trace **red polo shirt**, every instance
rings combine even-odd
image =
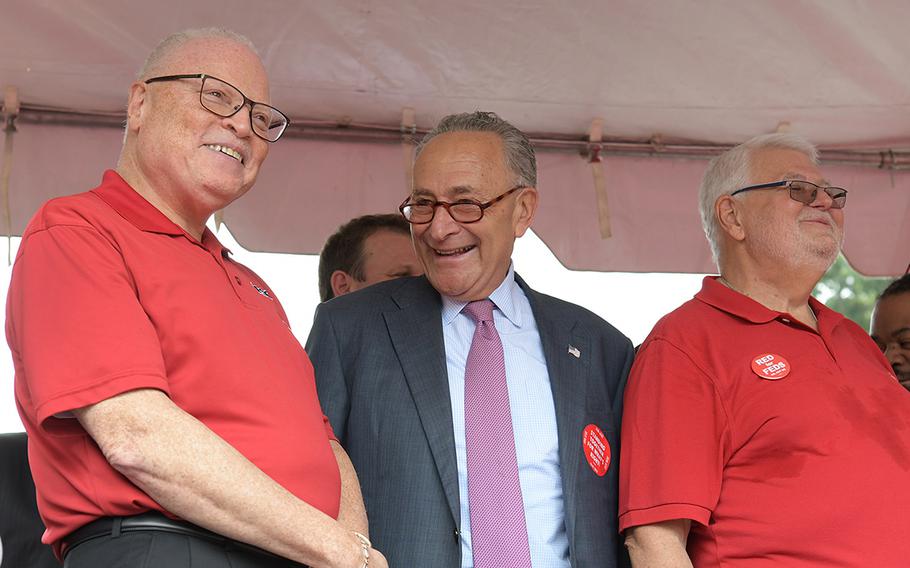
[[[881,354],[863,329],[813,299],[809,301],[818,316],[818,333],[795,320],[789,314],[772,311],[708,277],[696,297],[661,320],[644,343],[633,366],[625,396],[620,477],[620,529],[674,519],[693,520],[687,549],[696,567],[889,567],[906,566],[910,555],[910,539],[906,538],[906,522],[910,504],[910,393],[899,385]]]
[[[89,192],[52,200],[40,209],[26,229],[14,266],[8,299],[6,332],[14,359],[16,403],[29,436],[30,463],[37,488],[39,510],[47,527],[43,541],[58,545],[63,536],[98,517],[132,515],[162,508],[108,464],[99,449],[68,411],[96,403],[129,390],[151,388],[163,391],[182,409],[194,416],[293,494],[335,518],[340,500],[340,475],[328,440],[334,436],[319,406],[310,361],[290,330],[284,310],[266,284],[249,269],[235,262],[208,229],[199,243],[128,186],[116,172],[107,171],[100,186]]]

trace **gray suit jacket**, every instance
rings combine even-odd
[[[346,448],[359,476],[369,518],[371,540],[395,568],[460,567],[458,478],[441,316],[441,298],[423,276],[384,282],[320,305],[306,347],[315,368],[319,398],[341,444]],[[622,548],[617,530],[617,486],[622,395],[634,352],[630,341],[601,318],[578,306],[535,292],[516,277],[529,299],[541,337],[555,402],[568,541],[573,568],[610,568],[618,564]],[[582,433],[587,424],[597,424],[605,434],[612,449],[612,460],[606,475],[599,478],[588,465],[582,449]],[[570,345],[578,349],[579,358],[569,353]]]

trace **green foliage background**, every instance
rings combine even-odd
[[[853,270],[842,254],[836,261],[817,285],[813,294],[828,307],[843,314],[857,323],[868,331],[871,314],[876,298],[881,292],[893,279],[887,278],[872,278],[866,277]]]

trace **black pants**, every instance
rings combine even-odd
[[[121,534],[117,536],[107,535],[89,540],[74,547],[66,554],[64,568],[305,568],[302,564],[270,555],[238,548],[227,541],[223,543],[186,535],[157,531],[138,531]]]

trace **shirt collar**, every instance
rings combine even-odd
[[[702,289],[696,294],[695,298],[716,308],[756,324],[765,323],[781,318],[792,319],[792,315],[770,309],[758,302],[726,286],[718,281],[718,276],[705,276]],[[810,296],[808,301],[818,320],[819,331],[832,328],[845,318],[842,314],[828,308],[816,299]]]
[[[521,327],[523,319],[519,304],[516,300],[514,295],[523,293],[515,280],[514,273],[514,267],[510,264],[507,274],[498,287],[490,294],[489,298],[506,318],[517,327]],[[459,314],[468,303],[442,295],[442,320],[444,326],[449,325]]]
[[[91,191],[125,219],[142,231],[177,236],[184,236],[193,243],[197,242],[209,250],[219,250],[230,254],[230,250],[220,244],[215,236],[205,227],[201,243],[190,235],[137,192],[114,170],[108,170],[104,172],[101,185]]]

